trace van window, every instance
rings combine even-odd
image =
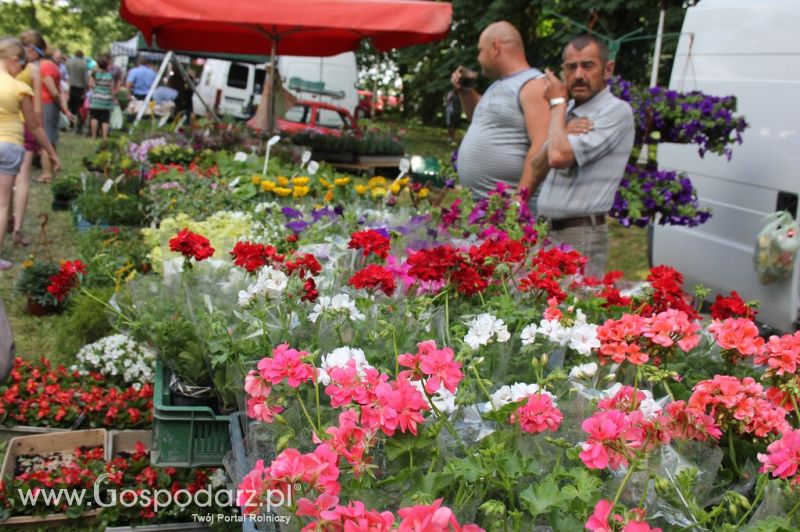
[[[336,129],[341,129],[348,125],[345,116],[335,111],[328,109],[320,108],[318,111],[316,125]]]
[[[308,123],[309,115],[310,108],[307,106],[299,105],[291,108],[286,114],[283,119],[290,122],[301,123]]]
[[[240,64],[232,63],[230,66],[227,83],[229,87],[241,89],[247,89],[248,85],[249,71],[249,67]]]
[[[255,73],[254,89],[254,93],[261,94],[263,90],[263,86],[265,79],[265,70],[260,68],[256,68]]]

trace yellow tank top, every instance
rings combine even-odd
[[[16,77],[17,80],[22,82],[33,88],[33,81],[31,73],[31,69],[32,65],[28,64],[25,69],[20,72]]]

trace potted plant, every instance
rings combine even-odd
[[[52,206],[53,210],[68,210],[71,202],[80,195],[82,188],[81,181],[79,176],[71,175],[54,180],[51,185],[51,189],[53,196],[53,201]]]
[[[34,316],[42,316],[59,312],[64,308],[47,289],[51,282],[50,278],[58,274],[59,270],[58,264],[48,261],[29,261],[23,263],[23,268],[15,287],[15,292],[27,298],[27,312]]]

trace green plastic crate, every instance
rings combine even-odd
[[[154,392],[153,421],[153,447],[151,451],[151,461],[154,465],[182,467],[213,466],[222,465],[223,458],[231,449],[229,428],[231,416],[215,414],[211,408],[204,406],[174,406],[170,404],[169,381],[172,373],[157,358]]]

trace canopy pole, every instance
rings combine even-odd
[[[650,88],[657,86],[661,51],[664,34],[665,17],[666,9],[666,2],[663,0],[660,1],[660,11],[653,60],[650,82]]]
[[[215,112],[206,102],[202,96],[198,91],[195,83],[177,59],[177,56],[173,60],[174,65],[182,77],[190,86],[194,95],[197,95],[198,98],[209,113],[217,123],[221,123],[221,120]],[[188,120],[191,117],[187,117]]]
[[[270,84],[270,90],[268,96],[268,106],[269,114],[268,129],[269,135],[273,135],[275,131],[275,126],[276,122],[275,117],[275,96],[276,78],[277,66],[276,62],[277,42],[277,35],[271,35],[271,61]]]
[[[171,61],[174,54],[172,51],[168,51],[164,58],[157,74],[149,89],[142,106],[138,112],[131,128],[130,132],[142,118],[155,91],[166,70],[167,66]]]

